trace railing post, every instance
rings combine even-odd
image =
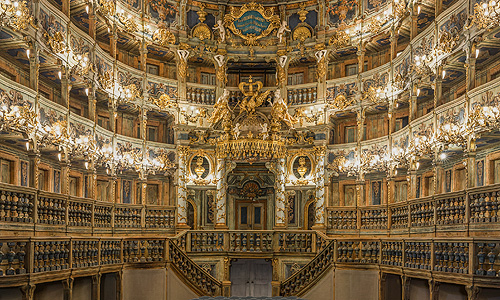
[[[91,209],[92,209],[91,212],[91,223],[92,233],[95,229],[95,214],[96,200],[92,200]]]
[[[476,263],[475,256],[475,246],[473,238],[468,244],[469,246],[469,252],[468,254],[469,258],[468,272],[470,275],[474,275],[476,267],[475,269],[475,265]]]
[[[431,240],[430,247],[431,255],[430,260],[431,272],[435,270],[435,259],[436,261],[435,254],[435,241],[433,240]]]
[[[141,208],[141,228],[145,229],[146,219],[145,221],[146,215],[146,207],[144,203]]]
[[[32,217],[34,226],[36,226],[38,219],[38,190],[36,190],[34,194],[33,203],[33,215]]]

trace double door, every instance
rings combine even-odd
[[[272,296],[272,287],[271,283],[272,279],[272,263],[263,259],[239,259],[231,263],[230,275],[231,285],[231,296],[241,296],[268,297]]]
[[[265,201],[258,202],[252,201],[236,201],[237,206],[236,227],[237,230],[261,230],[265,229],[266,220]]]

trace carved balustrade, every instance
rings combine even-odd
[[[224,251],[224,238],[225,234],[221,232],[190,232],[191,245],[190,252],[219,252]]]
[[[85,227],[91,227],[92,225],[93,204],[91,200],[85,199],[76,199],[71,197],[68,203],[68,226]]]
[[[194,285],[205,294],[212,295],[217,295],[221,290],[222,284],[204,269],[194,262],[178,247],[173,243],[169,243],[169,259],[171,263],[179,273],[180,273]]]
[[[332,264],[334,262],[335,242],[331,241],[328,245],[305,266],[291,276],[280,285],[280,292],[281,296],[288,296],[295,295],[302,290],[314,282],[316,278],[326,271]]]
[[[405,261],[404,266],[410,268],[422,269],[427,270],[431,270],[431,242],[406,242],[404,251],[405,257]]]
[[[269,252],[273,251],[272,243],[273,239],[273,232],[247,232],[243,231],[241,232],[230,232],[229,237],[229,251],[234,252]]]
[[[342,207],[336,208],[332,208],[328,207],[327,210],[327,224],[329,229],[336,230],[350,230],[357,229],[357,220],[358,210],[355,208],[348,208]]]
[[[468,274],[469,264],[469,243],[460,241],[456,241],[454,242],[435,242],[434,247],[435,263],[434,270],[444,272],[457,273]]]
[[[387,229],[387,210],[384,208],[364,208],[359,211],[360,215],[361,223],[361,229]]]
[[[390,215],[390,221],[391,219],[390,228],[393,229],[404,229],[408,228],[408,206],[406,205],[396,205],[398,206],[391,207],[390,210],[391,214]]]
[[[496,223],[500,221],[500,187],[497,183],[497,185],[486,186],[479,189],[473,189],[469,194],[470,219],[469,220],[470,224],[480,225],[481,224]]]
[[[17,186],[5,185],[0,191],[0,219],[2,222],[33,223],[33,208],[35,200],[35,196],[36,190]]]
[[[214,105],[216,101],[215,89],[214,87],[199,85],[193,85],[189,84],[187,88],[186,97],[187,97],[187,101],[191,103],[207,105]]]
[[[17,230],[26,229],[28,225],[34,225],[41,226],[46,230],[66,232],[66,231],[85,230],[93,229],[100,232],[111,232],[113,228],[139,229],[144,228],[171,232],[175,231],[175,208],[168,206],[149,206],[126,204],[120,204],[70,196],[6,184],[0,184],[0,226],[11,231],[15,224]]]
[[[500,218],[500,183],[456,192],[441,194],[415,199],[401,203],[392,203],[388,205],[361,207],[327,207],[327,232],[331,234],[358,234],[361,229],[374,234],[380,234],[399,233],[403,230],[413,233],[419,233],[435,231],[464,231],[499,230],[498,222]]]
[[[72,240],[72,268],[81,268],[97,266],[99,262],[99,240]]]
[[[295,86],[290,86],[287,88],[288,96],[288,101],[289,105],[296,105],[316,103],[318,99],[317,98],[317,83],[311,84],[306,84]]]
[[[66,225],[66,217],[67,197],[63,195],[45,192],[39,192],[37,199],[37,222],[41,224],[56,225]]]
[[[381,241],[381,264],[391,266],[403,266],[403,241]]]
[[[438,195],[435,197],[436,217],[436,225],[447,225],[464,224],[466,219],[465,214],[466,207],[465,202],[466,197],[464,192],[459,192],[455,193],[451,193]]]
[[[316,235],[310,232],[303,232],[305,233],[297,232],[279,232],[278,237],[279,251],[284,252],[313,252],[313,245]]]
[[[147,206],[145,212],[145,224],[146,228],[153,228],[174,229],[175,225],[175,209],[171,208],[157,207],[151,207]]]

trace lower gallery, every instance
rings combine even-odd
[[[477,0],[213,0],[0,0],[0,300],[263,300],[267,299],[326,300],[500,300],[500,2]]]

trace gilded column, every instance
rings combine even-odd
[[[315,191],[315,222],[314,229],[325,229],[325,207],[324,203],[325,199],[325,164],[326,146],[321,146],[315,148],[317,165],[316,166],[315,183],[316,184]]]
[[[285,158],[279,158],[276,163],[276,181],[275,188],[276,186],[275,199],[275,227],[286,227],[286,212],[285,189],[285,175],[286,173]]]
[[[188,228],[187,221],[187,180],[186,175],[187,169],[186,162],[187,156],[189,152],[189,147],[183,146],[179,146],[177,151],[178,155],[178,172],[177,195],[177,224],[178,228]]]
[[[216,214],[215,227],[221,229],[227,228],[226,221],[226,207],[227,189],[226,166],[226,162],[224,158],[218,158],[217,161],[216,178],[217,184],[215,204],[216,208]]]

